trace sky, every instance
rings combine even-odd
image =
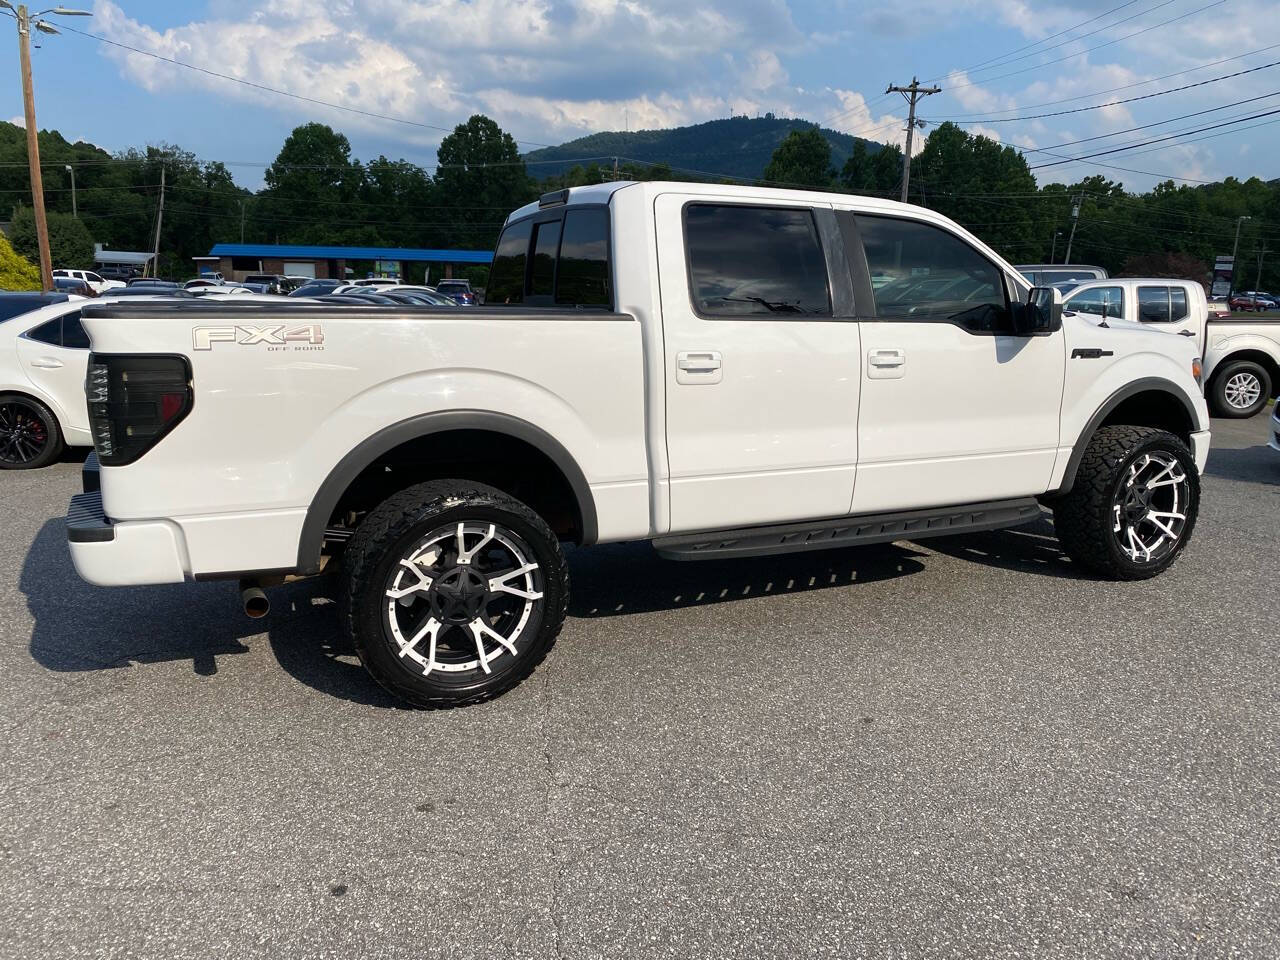
[[[1042,183],[1071,182],[1096,172],[1142,191],[1169,177],[1188,184],[1230,177],[1280,178],[1280,112],[1212,130],[1212,125],[1280,110],[1280,4],[1273,0],[949,0],[896,0],[891,4],[833,0],[88,0],[93,17],[51,17],[58,25],[98,35],[41,36],[33,55],[38,124],[114,151],[144,144],[175,143],[205,159],[227,162],[240,183],[255,188],[292,127],[315,119],[345,132],[360,160],[383,155],[431,166],[440,137],[475,112],[488,114],[528,150],[599,131],[669,127],[733,115],[797,116],[871,140],[903,143],[907,104],[885,87],[918,78],[943,89],[920,103],[924,135],[945,118],[1024,150]],[[22,122],[21,90],[16,78],[0,87],[0,117]],[[15,45],[0,42],[0,64],[17,73]],[[233,80],[174,65],[105,41],[203,68]],[[1208,80],[1192,89],[1084,110]]]

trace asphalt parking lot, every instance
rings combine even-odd
[[[528,683],[494,703],[430,715],[397,708],[367,677],[338,637],[335,609],[315,583],[278,589],[267,621],[244,619],[232,584],[107,591],[82,584],[70,568],[61,517],[80,480],[74,461],[37,473],[0,475],[6,534],[0,544],[1,657],[0,830],[5,908],[0,955],[11,957],[1032,957],[1274,957],[1280,954],[1280,457],[1265,448],[1267,419],[1217,423],[1196,539],[1172,571],[1153,583],[1113,584],[1082,578],[1057,551],[1048,522],[1024,530],[790,558],[674,565],[633,544],[576,553],[572,617],[550,658]]]

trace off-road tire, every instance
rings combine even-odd
[[[20,405],[26,409],[30,415],[40,420],[46,433],[46,441],[39,454],[31,459],[17,462],[0,457],[0,469],[15,470],[39,469],[55,461],[66,447],[57,418],[45,404],[35,398],[21,394],[0,394],[0,406],[8,404]]]
[[[567,562],[556,536],[543,519],[526,505],[496,489],[467,480],[439,480],[416,485],[390,497],[366,516],[344,550],[341,598],[341,621],[363,665],[380,685],[395,696],[418,708],[432,709],[467,706],[493,698],[512,689],[529,676],[550,651],[566,617],[569,593]],[[537,623],[531,618],[516,644],[517,656],[503,656],[501,668],[488,675],[474,670],[475,676],[451,677],[437,672],[426,675],[403,656],[388,624],[386,592],[389,577],[415,543],[434,529],[460,522],[493,524],[515,536],[540,567],[542,599],[537,602]]]
[[[1056,534],[1064,551],[1074,561],[1091,572],[1108,579],[1126,581],[1152,578],[1171,566],[1191,538],[1198,512],[1200,493],[1199,476],[1193,456],[1181,439],[1169,432],[1153,428],[1132,426],[1107,426],[1099,429],[1090,440],[1078,468],[1071,491],[1051,504]],[[1175,456],[1186,473],[1189,490],[1185,526],[1176,549],[1158,562],[1136,563],[1121,550],[1113,533],[1113,506],[1119,487],[1131,465],[1146,452],[1156,450]]]
[[[1224,365],[1220,370],[1216,371],[1209,391],[1209,399],[1214,415],[1223,418],[1246,419],[1254,416],[1265,408],[1272,394],[1273,386],[1272,380],[1267,370],[1259,364],[1250,360],[1238,360]],[[1257,378],[1260,384],[1260,393],[1257,401],[1247,408],[1234,407],[1226,399],[1226,387],[1231,378],[1240,374],[1250,374]]]

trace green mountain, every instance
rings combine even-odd
[[[612,163],[612,159],[668,164],[675,172],[704,173],[711,177],[760,178],[776,147],[791,131],[812,128],[815,124],[799,119],[783,119],[768,115],[762,118],[736,117],[669,129],[631,132],[604,132],[580,138],[558,146],[539,149],[524,155],[530,175],[538,179],[563,174],[575,165],[594,161],[604,165]],[[833,166],[839,171],[852,151],[856,137],[823,128],[822,133],[831,145]],[[873,154],[882,148],[881,144],[866,140],[869,153]]]

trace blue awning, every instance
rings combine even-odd
[[[388,261],[475,264],[490,264],[493,258],[492,251],[482,250],[396,248],[388,247],[355,247],[219,243],[212,248],[210,257],[244,257],[264,259],[307,260]]]

